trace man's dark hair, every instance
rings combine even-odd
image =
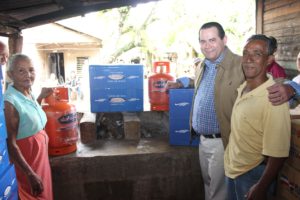
[[[276,38],[275,38],[271,36],[269,38],[271,41],[271,46],[270,46],[272,54],[274,54],[277,50],[277,42]]]
[[[270,38],[265,35],[261,34],[255,34],[257,35],[253,35],[247,39],[247,43],[254,40],[261,40],[266,42],[267,46],[268,55],[273,55],[274,51],[275,53],[274,48],[274,43],[273,43],[274,41]],[[276,42],[276,49],[277,47],[277,40]]]
[[[217,22],[209,22],[204,24],[203,24],[200,29],[199,32],[204,29],[212,28],[213,27],[217,28],[219,37],[223,40],[223,39],[225,36],[225,32],[222,26]]]

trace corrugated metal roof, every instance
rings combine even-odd
[[[19,32],[23,29],[45,24],[72,17],[83,15],[87,13],[92,12],[125,6],[135,6],[136,4],[149,2],[152,1],[159,1],[157,0],[0,0],[0,35],[5,36]]]

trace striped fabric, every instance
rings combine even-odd
[[[196,94],[194,102],[192,121],[192,125],[194,130],[198,133],[203,134],[212,134],[220,132],[219,124],[217,120],[214,102],[214,87],[215,79],[217,72],[217,65],[224,59],[224,54],[221,54],[219,58],[214,62],[208,61],[210,60],[205,59],[205,68],[201,82]]]

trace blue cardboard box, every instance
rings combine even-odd
[[[6,142],[6,140],[2,140],[4,141],[0,141],[0,177],[1,177],[10,164],[8,152]]]
[[[125,111],[138,112],[143,111],[143,90],[141,89],[127,89],[129,90],[123,89],[125,90],[117,89],[94,89],[92,93],[91,94],[91,111],[94,112],[121,112]]]
[[[91,112],[137,112],[143,111],[143,102],[144,104],[143,95],[143,65],[89,65],[90,83],[90,90]]]
[[[143,65],[138,65],[134,64],[132,65],[90,65],[89,68],[90,80],[90,84],[92,89],[103,89],[107,88],[114,89],[127,89],[132,87],[138,89],[143,89]]]
[[[15,173],[15,169],[13,165],[10,165],[5,173],[1,178],[0,176],[0,199],[3,200],[17,200],[17,182]]]
[[[5,120],[4,112],[1,108],[0,113],[0,142],[3,141],[5,141],[7,137],[7,134]]]
[[[196,138],[190,142],[190,130],[189,121],[193,95],[194,91],[194,89],[170,89],[169,92],[169,132],[169,141],[171,145],[194,146],[198,146],[199,144],[199,137]]]
[[[7,135],[4,112],[3,107],[4,109],[4,104],[2,90],[2,85],[0,82],[0,200],[18,200],[17,180],[16,179],[15,170],[14,165],[10,164],[6,141]]]
[[[0,110],[2,111],[4,107],[4,104],[2,90],[2,84],[0,84]],[[0,78],[0,80],[1,80],[1,79]]]

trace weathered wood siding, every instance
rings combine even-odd
[[[276,38],[278,42],[278,48],[276,56],[276,60],[285,67],[287,73],[289,78],[295,77],[298,73],[296,67],[296,58],[300,50],[300,0],[257,0],[257,33],[262,33],[268,36],[272,36]]]

